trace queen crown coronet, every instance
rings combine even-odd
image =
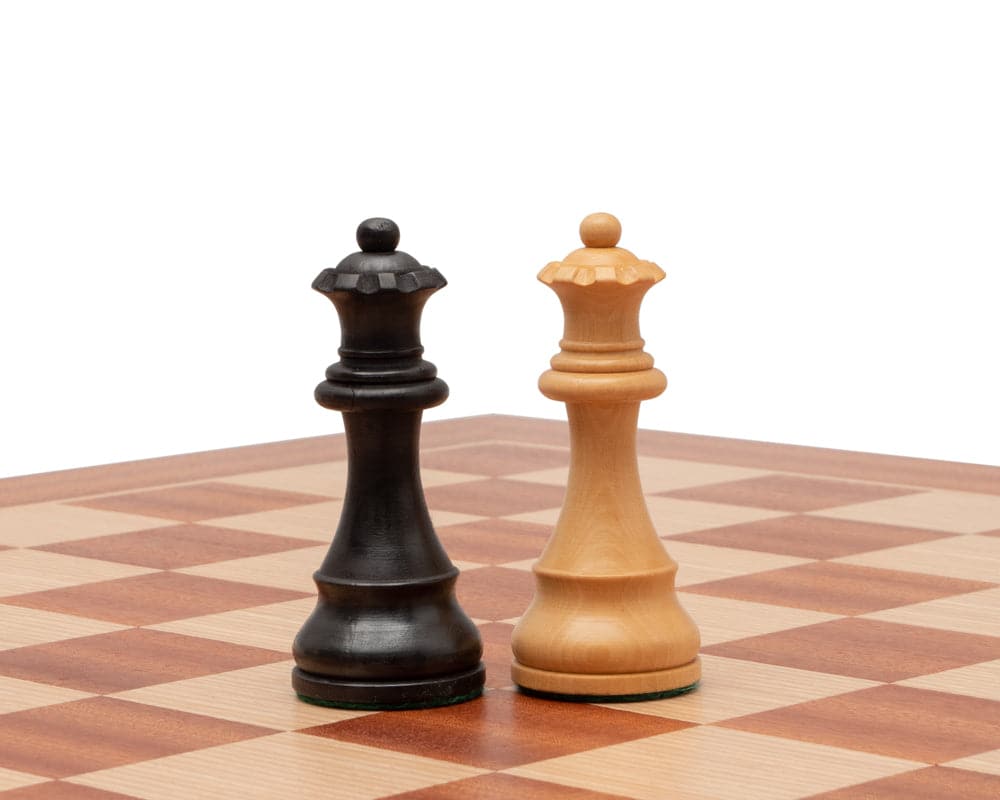
[[[357,241],[361,250],[345,257],[335,268],[324,269],[314,281],[311,288],[325,294],[336,292],[352,292],[364,295],[371,295],[387,292],[410,293],[421,290],[437,290],[448,284],[443,275],[436,269],[422,265],[409,254],[395,249],[399,241],[399,228],[393,221],[385,218],[371,218],[362,222],[357,229]]]
[[[580,235],[584,247],[574,250],[561,261],[550,262],[538,273],[538,279],[548,285],[571,284],[582,287],[613,284],[628,286],[638,283],[655,284],[666,276],[661,268],[653,262],[637,258],[633,252],[617,246],[621,235],[621,224],[617,218],[608,213],[595,213],[588,215],[580,224]]]

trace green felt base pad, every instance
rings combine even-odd
[[[571,695],[539,691],[521,686],[517,687],[519,691],[525,695],[542,699],[566,702],[589,703],[613,703],[640,702],[667,698],[688,693],[696,689],[701,681],[697,681],[689,685],[670,690],[646,693],[622,695]]]

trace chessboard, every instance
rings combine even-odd
[[[323,798],[648,798],[652,800],[919,800],[1000,798],[1000,468],[640,430],[640,468],[649,511],[678,568],[679,597],[701,630],[704,678],[697,691],[668,699],[620,704],[565,703],[525,696],[514,690],[509,677],[511,630],[533,595],[531,567],[557,520],[567,474],[568,435],[565,423],[488,415],[424,424],[421,457],[426,496],[440,539],[459,568],[458,600],[482,630],[488,692],[478,700],[439,709],[381,712],[337,710],[300,703],[290,688],[291,641],[315,603],[313,580],[337,522],[346,474],[344,437],[331,436],[0,480],[0,792],[5,799]]]

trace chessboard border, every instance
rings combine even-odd
[[[639,429],[637,437],[638,453],[646,456],[918,487],[1000,495],[1000,466],[994,466],[736,439],[695,434]],[[169,456],[0,479],[0,508],[222,477],[233,474],[306,465],[346,459],[345,435],[336,434]],[[568,446],[568,426],[564,421],[494,414],[425,421],[421,435],[423,448],[469,445],[490,440],[514,441],[533,445]]]

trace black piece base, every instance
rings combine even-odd
[[[695,690],[699,685],[700,681],[696,681],[690,685],[663,691],[636,694],[620,695],[589,695],[563,694],[540,691],[517,685],[518,691],[528,696],[542,699],[566,702],[589,703],[617,703],[638,702],[662,699],[688,693]]]
[[[456,704],[477,698],[482,694],[485,678],[485,666],[480,662],[474,669],[456,674],[409,682],[367,682],[336,680],[304,671],[297,667],[292,670],[292,685],[300,699],[311,704],[354,710],[402,710],[426,708]]]

